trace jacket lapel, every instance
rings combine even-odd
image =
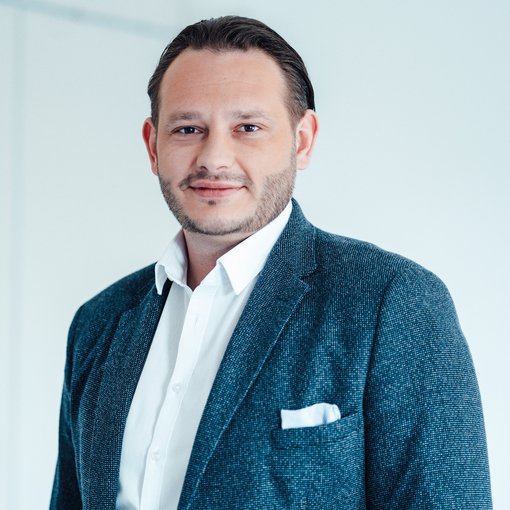
[[[124,312],[121,316],[111,342],[109,352],[105,363],[99,391],[91,450],[90,483],[88,490],[88,508],[102,509],[115,508],[123,433],[130,405],[170,287],[168,281],[161,296],[157,294],[155,285],[152,286],[139,305]]]
[[[196,436],[178,508],[182,510],[190,508],[195,491],[220,438],[253,383],[274,346],[282,330],[300,301],[308,290],[308,286],[301,278],[314,270],[315,264],[313,244],[314,236],[314,229],[305,219],[297,203],[293,201],[293,212],[285,229],[272,251],[233,333],[218,372],[206,405]]]

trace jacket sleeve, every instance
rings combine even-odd
[[[73,347],[74,337],[78,321],[78,312],[74,319],[69,332],[66,361],[60,411],[59,428],[58,456],[50,504],[50,510],[77,510],[82,509],[82,504],[77,473],[77,465],[73,443],[73,439],[71,415],[71,405],[70,390],[72,369]]]
[[[467,345],[460,328],[452,301],[444,285],[437,277],[421,268],[412,266],[399,273],[388,286],[380,310],[367,379],[364,400],[367,509],[440,510],[458,509],[485,510],[492,508],[485,434],[480,397],[473,365]]]

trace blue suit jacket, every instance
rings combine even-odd
[[[448,292],[439,279],[413,262],[369,244],[325,233],[307,222],[296,203],[288,224],[271,253],[232,336],[209,397],[197,433],[180,499],[179,510],[252,509],[487,509],[492,508],[482,411],[473,365]],[[169,288],[159,297],[154,286],[154,269],[152,265],[117,282],[80,308],[70,329],[61,411],[59,455],[51,503],[51,509],[115,509],[122,438],[127,415]],[[320,402],[337,404],[343,417],[335,423],[308,428],[281,430],[280,409],[299,409]]]

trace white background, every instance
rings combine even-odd
[[[150,110],[145,87],[164,46],[185,25],[211,16],[238,14],[260,18],[282,34],[303,56],[315,85],[321,130],[311,167],[298,176],[296,195],[310,221],[327,230],[370,241],[414,259],[442,277],[452,294],[475,361],[485,410],[495,509],[508,509],[509,407],[510,336],[506,319],[510,312],[510,155],[510,3],[504,0],[344,1],[259,0],[249,3],[234,1],[112,0],[0,1],[0,509],[47,509],[57,449],[57,425],[67,329],[76,307],[113,281],[157,259],[178,226],[167,210],[150,170],[140,135],[141,123]]]

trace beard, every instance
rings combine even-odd
[[[232,218],[220,218],[212,219],[215,212],[215,207],[221,207],[220,202],[214,199],[210,199],[207,203],[211,210],[211,216],[206,222],[192,217],[186,212],[182,202],[172,189],[172,183],[162,177],[158,168],[158,176],[162,193],[169,208],[185,231],[196,233],[217,236],[233,234],[250,234],[259,230],[276,218],[283,210],[291,199],[294,188],[296,172],[296,155],[292,153],[289,160],[289,165],[282,171],[267,175],[261,184],[261,190],[256,202],[255,211],[249,215]],[[226,173],[212,174],[206,170],[202,170],[196,173],[191,174],[178,184],[179,189],[187,189],[195,180],[204,179],[213,181],[220,180],[253,189],[253,182],[244,175],[240,176]]]

